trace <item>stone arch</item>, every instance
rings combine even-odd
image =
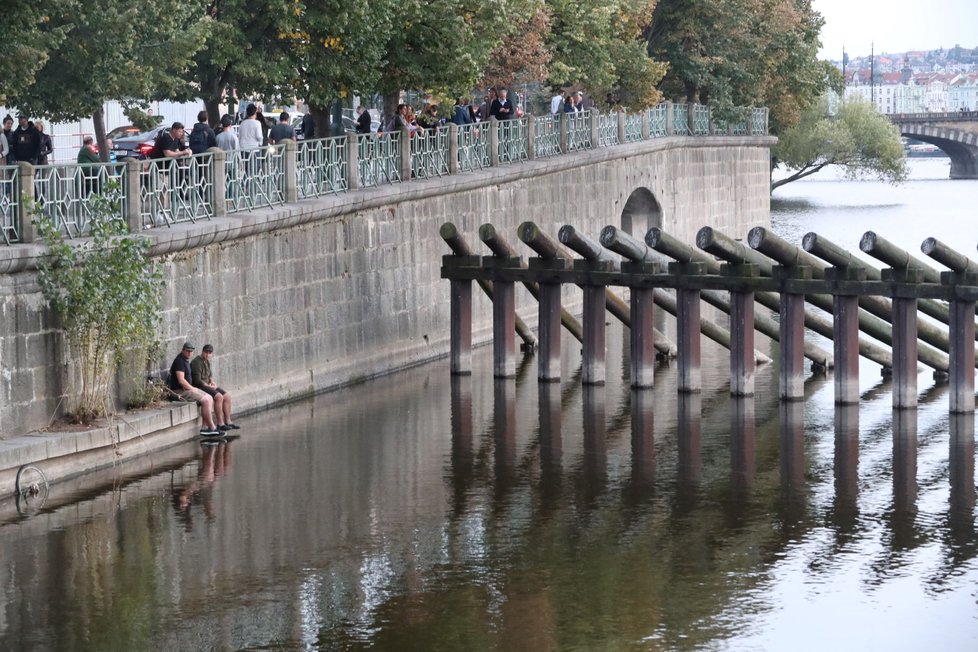
[[[663,211],[661,205],[653,193],[645,187],[639,187],[630,194],[624,206],[621,216],[621,229],[625,232],[640,240],[644,240],[645,235],[649,228],[662,226]]]
[[[950,179],[973,179],[978,178],[978,136],[956,129],[939,126],[914,124],[900,125],[901,135],[932,144],[938,147],[948,155],[951,161]]]

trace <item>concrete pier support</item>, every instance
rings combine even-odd
[[[804,398],[804,382],[805,378],[804,357],[804,340],[805,300],[803,295],[784,293],[780,294],[780,342],[781,364],[779,376],[779,397],[784,400],[800,400]]]
[[[893,351],[893,405],[894,409],[913,408],[917,407],[917,349],[918,345],[917,334],[917,300],[913,298],[896,298],[892,299]]]
[[[677,349],[678,375],[677,384],[679,393],[691,393],[700,392],[702,388],[700,324],[701,315],[700,296],[700,290],[677,289]]]
[[[833,356],[835,364],[834,373],[835,401],[836,405],[853,405],[859,403],[859,349],[858,296],[850,295],[835,295],[833,303]]]
[[[650,288],[632,288],[630,310],[631,317],[630,346],[631,386],[635,388],[652,388],[654,383],[654,369],[656,361],[656,352],[654,346],[654,290]]]
[[[561,284],[540,283],[539,287],[538,306],[539,311],[538,356],[538,380],[547,382],[559,381],[561,376]]]
[[[450,280],[450,371],[452,375],[471,375],[472,323],[472,282],[464,280]]]
[[[515,307],[515,283],[507,281],[494,281],[493,316],[493,361],[494,377],[499,378],[509,378],[516,376]]]
[[[949,412],[954,413],[975,413],[975,367],[973,363],[975,352],[975,301],[950,301],[949,356],[950,368],[949,372],[950,380]]]
[[[604,385],[606,377],[605,351],[606,337],[605,309],[606,295],[606,290],[604,286],[583,286],[583,330],[584,336],[583,343],[583,385]]]
[[[730,387],[731,396],[753,396],[754,392],[755,361],[754,350],[754,292],[730,292],[731,308]]]

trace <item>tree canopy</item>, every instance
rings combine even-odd
[[[800,121],[782,134],[773,152],[774,158],[792,173],[787,177],[772,182],[772,190],[785,184],[812,175],[830,165],[839,166],[849,178],[871,177],[896,182],[904,180],[907,174],[906,161],[898,129],[868,103],[856,101],[844,102],[835,116],[828,114],[825,101],[803,112]]]

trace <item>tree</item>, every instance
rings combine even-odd
[[[70,383],[68,413],[78,421],[88,422],[109,412],[109,389],[112,378],[127,353],[146,354],[155,344],[161,306],[162,272],[148,256],[150,241],[146,238],[128,236],[126,224],[117,218],[121,194],[117,186],[108,192],[92,195],[91,202],[90,239],[68,242],[54,222],[39,214],[34,220],[40,235],[48,247],[48,254],[39,264],[39,282],[43,295],[61,321],[70,359],[77,367],[81,385],[72,389]]]
[[[819,44],[818,35],[824,20],[812,9],[810,0],[658,0],[645,33],[650,55],[669,63],[669,69],[659,88],[668,96],[712,105],[716,116],[722,119],[739,119],[733,108],[746,105],[769,106],[772,133],[778,134],[800,120],[802,112],[815,104],[826,88],[827,68],[817,57]]]
[[[0,83],[0,104],[10,105],[9,99],[22,93],[36,81],[38,73],[48,61],[51,51],[62,43],[67,31],[61,24],[60,18],[74,10],[76,3],[72,0],[5,0],[3,8],[3,32],[0,38]],[[53,28],[52,21],[58,25]]]
[[[71,11],[52,17],[44,26],[45,30],[55,34],[65,33],[65,38],[58,48],[52,51],[31,85],[10,96],[11,102],[29,114],[57,120],[73,120],[92,117],[102,160],[108,161],[108,150],[105,142],[104,103],[112,99],[169,97],[186,99],[197,93],[188,80],[187,68],[191,57],[203,43],[208,25],[206,20],[183,26],[181,18],[201,0],[134,0],[124,3],[107,3],[101,0],[74,0]]]
[[[552,27],[548,42],[553,52],[549,81],[554,87],[583,86],[592,97],[603,97],[610,93],[632,108],[642,108],[655,104],[662,96],[656,88],[666,71],[666,65],[650,56],[643,38],[643,30],[651,20],[654,3],[644,0],[614,0],[609,2],[558,0],[547,0],[553,16],[551,23]]]
[[[508,87],[521,83],[535,82],[547,78],[552,53],[547,41],[551,25],[551,15],[547,6],[541,6],[538,10],[515,28],[489,55],[489,62],[482,75],[483,86]]]
[[[857,101],[843,103],[835,116],[828,115],[825,101],[804,112],[799,123],[783,132],[773,152],[775,160],[794,172],[785,178],[772,182],[772,190],[791,182],[811,175],[830,165],[840,166],[849,178],[872,177],[897,183],[905,180],[907,174],[906,161],[898,129],[868,103]]]

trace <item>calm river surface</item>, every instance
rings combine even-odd
[[[809,378],[805,403],[778,405],[774,365],[760,369],[755,399],[729,398],[725,353],[707,344],[703,394],[679,398],[673,368],[659,366],[654,390],[629,391],[622,329],[609,328],[608,385],[582,388],[578,347],[565,339],[562,384],[537,384],[535,360],[527,359],[517,380],[493,381],[489,348],[477,350],[473,376],[452,380],[445,360],[241,420],[243,438],[216,447],[187,443],[120,472],[52,488],[46,507],[28,517],[0,513],[0,650],[886,650],[978,650],[978,537],[975,518],[974,418],[948,416],[946,389],[921,374],[919,410],[893,413],[889,386],[870,362],[864,365],[862,405],[835,411],[831,378]],[[832,175],[784,187],[774,203],[774,229],[796,243],[810,229],[852,248],[869,228],[914,250],[931,234],[974,256],[978,237],[978,181],[948,181],[946,159],[914,162],[914,180],[902,187],[832,180]]]

